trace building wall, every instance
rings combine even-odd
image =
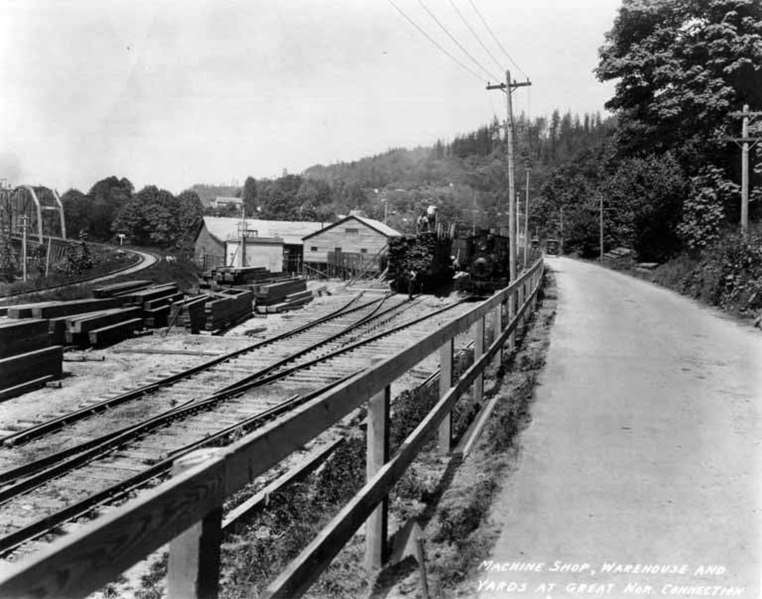
[[[251,238],[246,241],[245,263],[241,265],[240,241],[228,241],[225,243],[226,253],[226,265],[242,266],[263,267],[272,272],[283,272],[284,255],[283,242],[277,241]]]
[[[304,263],[325,264],[329,262],[328,254],[336,252],[336,248],[341,248],[341,253],[355,253],[365,255],[369,260],[378,253],[387,243],[387,237],[363,223],[355,220],[349,220],[339,225],[319,232],[304,240]]]
[[[196,263],[203,268],[209,268],[213,266],[220,266],[224,264],[225,256],[225,250],[224,243],[218,240],[209,233],[205,226],[203,225],[195,242],[194,254]]]

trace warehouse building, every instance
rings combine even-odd
[[[376,220],[351,214],[321,229],[308,234],[303,238],[304,248],[303,260],[307,272],[326,274],[330,276],[348,276],[365,272],[381,272],[385,265],[386,250],[389,238],[402,235],[384,223]]]
[[[196,236],[194,246],[194,257],[197,264],[205,270],[218,266],[228,265],[241,266],[262,266],[275,273],[284,270],[291,272],[301,272],[303,253],[303,237],[318,232],[325,224],[308,221],[273,221],[254,219],[243,220],[232,217],[212,217],[204,216]],[[241,245],[242,232],[246,242]]]

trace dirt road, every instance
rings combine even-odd
[[[560,258],[548,260],[558,281],[559,307],[546,367],[540,381],[531,425],[522,435],[521,462],[502,490],[494,516],[502,530],[490,559],[481,564],[472,594],[483,599],[498,597],[556,598],[563,597],[761,597],[762,520],[762,335],[668,291],[593,265]]]

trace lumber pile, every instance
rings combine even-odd
[[[213,298],[208,295],[204,294],[198,296],[190,297],[173,303],[171,307],[169,321],[171,325],[181,326],[192,334],[198,334],[201,330],[205,329],[206,321],[205,304]]]
[[[143,289],[151,286],[151,281],[145,280],[133,280],[114,283],[94,288],[93,289],[93,296],[96,298],[106,298],[115,297]]]
[[[64,320],[65,332],[65,340],[67,344],[75,344],[81,347],[86,347],[91,344],[91,333],[95,333],[96,345],[105,345],[99,336],[99,331],[106,327],[117,327],[127,321],[140,320],[142,325],[141,307],[129,307],[88,313],[69,317]],[[126,334],[120,338],[108,337],[118,341],[132,335],[137,327],[133,326],[120,329]]]
[[[272,282],[284,279],[290,276],[288,273],[273,273],[263,267],[245,267],[219,266],[202,275],[201,287],[214,289],[227,286],[247,286],[262,282]]]
[[[227,289],[220,292],[216,298],[204,304],[204,313],[205,317],[204,330],[209,331],[215,331],[238,324],[251,317],[252,313],[253,297],[252,291],[248,290]]]
[[[313,293],[306,290],[306,280],[298,278],[291,278],[284,281],[258,284],[252,287],[256,303],[256,312],[262,314],[282,312],[299,308],[313,299]]]
[[[175,283],[160,284],[128,292],[121,296],[133,307],[141,308],[145,326],[149,328],[167,327],[170,319],[172,305],[183,300],[184,296]]]
[[[50,345],[50,341],[48,333],[48,321],[43,319],[28,318],[24,319],[10,319],[0,322],[0,359],[44,348]]]
[[[0,386],[0,400],[7,399],[21,394],[35,387],[43,385],[50,380],[60,377],[62,371],[63,351],[62,346],[53,346],[29,352],[18,354],[0,359]]]
[[[93,299],[92,298],[64,301],[50,301],[19,305],[9,307],[7,316],[12,319],[29,318],[42,318],[46,319],[75,314],[122,307],[124,303],[123,298],[115,298]]]

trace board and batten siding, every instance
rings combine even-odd
[[[364,254],[370,259],[378,253],[387,243],[387,236],[359,221],[350,220],[339,225],[317,233],[304,240],[304,263],[328,264],[328,252],[335,252],[337,248],[341,248],[341,252]]]

